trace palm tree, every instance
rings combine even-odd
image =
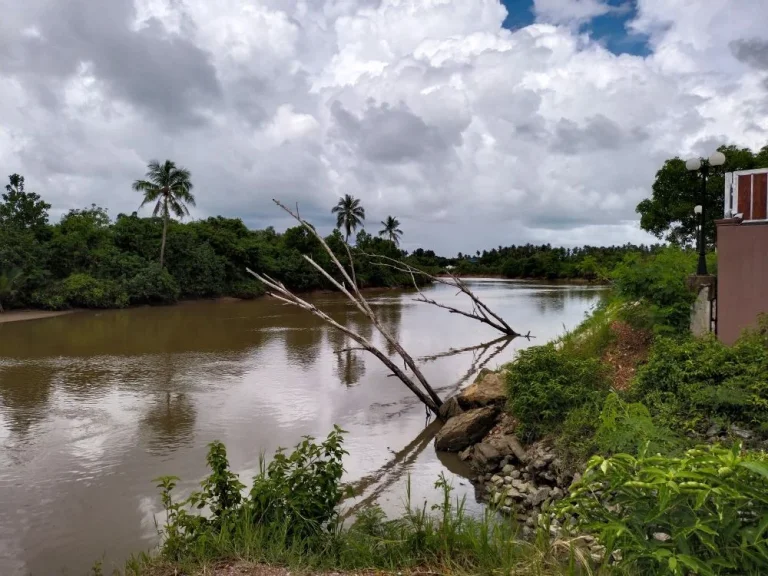
[[[362,226],[365,218],[365,210],[360,204],[360,200],[355,198],[347,193],[344,197],[340,198],[336,206],[332,207],[332,213],[337,214],[337,222],[336,226],[340,229],[343,227],[345,231],[345,241],[347,241],[352,232],[359,226]]]
[[[384,228],[379,232],[379,236],[385,236],[397,246],[399,246],[400,238],[403,233],[399,228],[400,223],[394,216],[388,216],[386,220],[380,222]]]
[[[149,203],[157,201],[153,211],[153,216],[161,215],[163,219],[163,228],[160,258],[160,265],[163,266],[168,222],[171,212],[179,218],[190,215],[187,205],[195,206],[195,200],[191,192],[193,186],[190,180],[191,175],[189,171],[183,168],[178,168],[173,161],[167,160],[161,165],[154,159],[148,165],[146,180],[136,180],[133,184],[133,190],[143,192],[144,198],[140,208]]]
[[[16,290],[14,286],[21,278],[21,271],[17,269],[12,269],[9,271],[4,273],[0,273],[0,313],[4,313],[4,309],[2,305],[2,301],[11,298],[14,294]]]

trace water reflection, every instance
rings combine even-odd
[[[7,423],[6,425],[15,440],[20,439],[27,435],[32,427],[45,418],[54,383],[55,370],[45,365],[40,366],[20,364],[2,366],[0,363],[0,401],[2,401],[2,410],[0,414]]]
[[[169,391],[149,403],[147,410],[141,421],[140,427],[146,437],[144,442],[150,452],[161,454],[165,454],[192,443],[196,416],[196,411],[193,401],[186,393],[173,393]]]

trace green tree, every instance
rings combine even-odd
[[[635,210],[641,215],[641,228],[668,242],[681,246],[689,245],[695,242],[699,219],[693,210],[694,206],[701,203],[701,180],[697,176],[686,169],[684,160],[676,157],[666,161],[656,175],[652,188],[652,197],[640,202]],[[723,217],[724,173],[739,170],[768,167],[768,146],[763,147],[757,154],[748,149],[735,146],[721,146],[718,150],[726,155],[726,164],[711,171],[708,180],[705,199],[706,207],[704,229],[706,245],[714,246],[715,234],[715,220]]]
[[[400,238],[403,234],[402,230],[399,229],[400,223],[394,216],[388,216],[386,220],[381,222],[383,229],[379,232],[379,236],[386,237],[397,246],[399,246]]]
[[[343,228],[345,232],[345,240],[348,242],[349,237],[358,226],[363,226],[363,222],[365,218],[365,209],[360,205],[360,200],[355,198],[348,194],[340,198],[336,206],[332,207],[332,213],[337,214],[337,221],[336,225],[339,229]]]
[[[10,182],[6,187],[6,193],[2,194],[3,201],[0,205],[0,226],[15,226],[22,229],[38,232],[45,227],[48,221],[48,210],[52,206],[42,200],[38,194],[31,192],[26,192],[24,188],[24,177],[17,174],[13,174],[8,177]]]
[[[171,212],[180,218],[190,214],[187,205],[195,206],[195,199],[191,192],[192,188],[191,175],[188,170],[177,167],[174,162],[167,160],[161,165],[154,160],[149,163],[145,180],[136,180],[133,184],[133,190],[144,193],[144,198],[140,207],[152,202],[156,202],[153,212],[153,216],[160,215],[163,219],[163,227],[160,257],[160,265],[163,267],[168,223]]]
[[[0,274],[0,313],[5,312],[2,304],[3,300],[7,300],[13,297],[15,293],[17,285],[21,278],[21,271],[16,269]]]

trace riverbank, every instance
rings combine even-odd
[[[0,314],[0,324],[49,318],[73,313],[79,310],[48,311],[44,310],[11,310]]]

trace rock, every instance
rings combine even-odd
[[[511,476],[505,476],[504,479],[504,483],[507,484],[511,484],[513,479],[512,480]]]
[[[538,506],[542,503],[549,497],[551,490],[549,487],[542,487],[537,490],[531,497],[531,502],[534,506]]]
[[[492,501],[494,504],[498,504],[502,499],[503,498],[503,494],[500,492],[498,492],[493,495]]]
[[[528,484],[520,480],[513,479],[511,483],[510,483],[512,487],[521,492],[525,492],[528,491]]]
[[[706,436],[710,438],[721,435],[720,434],[724,431],[721,425],[717,423],[713,423],[706,432]]]
[[[500,511],[506,514],[510,514],[511,512],[511,508],[507,506],[502,506]]]
[[[446,422],[436,436],[435,445],[437,451],[459,452],[482,439],[495,424],[497,412],[496,407],[487,407],[467,411],[451,418]]]
[[[753,435],[751,431],[737,427],[736,425],[731,425],[730,432],[734,435],[742,439],[747,440],[751,439]]]
[[[503,466],[502,472],[503,472],[505,476],[511,476],[511,475],[515,470],[515,469],[511,464],[507,464]]]
[[[463,413],[463,409],[461,407],[458,401],[457,397],[454,396],[445,401],[440,407],[438,413],[440,419],[444,421],[448,421],[450,419]]]
[[[459,451],[459,456],[460,460],[465,461],[469,459],[471,457],[472,453],[472,448],[471,446],[465,449],[460,452]]]
[[[510,476],[514,479],[519,479],[521,476],[521,472],[518,470],[513,470],[510,474]]]
[[[499,435],[488,438],[482,442],[474,445],[470,456],[474,467],[480,469],[489,469],[499,465],[505,461],[509,462],[513,460],[523,462],[526,456],[523,447],[514,435]]]
[[[498,485],[502,484],[504,481],[502,477],[497,475],[493,475],[490,480],[493,484]]]
[[[459,406],[465,409],[477,408],[492,405],[500,405],[506,402],[506,384],[504,376],[499,373],[488,371],[481,371],[474,383],[469,386],[460,392],[457,398]]]
[[[671,539],[671,535],[661,532],[656,532],[654,533],[653,534],[653,538],[658,541],[662,542],[666,542]]]
[[[507,497],[504,502],[505,506],[509,507],[513,505],[514,503],[513,499],[511,497]]]
[[[557,501],[560,500],[564,498],[564,492],[560,487],[556,487],[552,489],[550,496],[553,501]]]
[[[527,481],[531,479],[531,474],[527,472],[524,472],[522,475],[523,480],[525,480]]]

